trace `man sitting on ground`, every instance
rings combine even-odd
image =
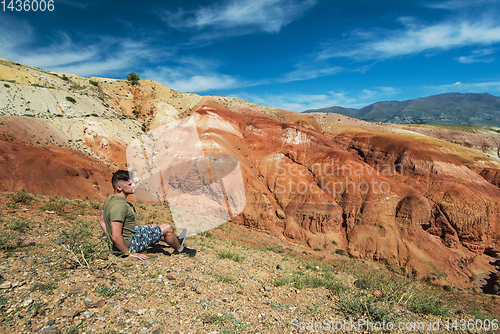
[[[173,255],[184,254],[194,258],[196,251],[183,246],[184,238],[180,239],[176,236],[171,225],[167,224],[138,226],[135,223],[135,210],[132,204],[126,200],[127,196],[135,192],[135,185],[133,179],[133,175],[127,171],[119,170],[113,176],[111,181],[114,191],[105,201],[99,219],[100,226],[108,237],[110,248],[116,251],[121,251],[124,255],[136,258],[142,261],[146,260],[150,257],[139,253],[150,246],[162,240],[175,249]]]

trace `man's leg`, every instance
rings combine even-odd
[[[174,232],[172,227],[168,224],[160,224],[159,227],[161,228],[163,235],[163,240],[169,245],[174,248],[175,251],[178,251],[182,249],[182,247],[179,243],[178,239]]]
[[[196,254],[196,250],[187,248],[180,244],[178,237],[175,234],[171,225],[167,224],[162,224],[158,225],[154,224],[152,227],[159,226],[161,230],[163,235],[161,239],[165,241],[169,245],[174,248],[175,251],[173,253],[174,255],[183,254],[193,258]]]

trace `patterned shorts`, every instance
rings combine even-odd
[[[150,225],[146,225],[142,226],[135,226],[135,232],[132,237],[129,247],[133,253],[137,253],[154,244],[158,242],[162,238],[163,234],[159,226],[153,227]]]

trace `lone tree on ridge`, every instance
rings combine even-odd
[[[132,72],[127,75],[127,80],[130,84],[134,85],[138,85],[139,80],[139,75],[133,72]]]

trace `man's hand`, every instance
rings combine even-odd
[[[128,255],[130,256],[129,257],[137,258],[138,259],[142,261],[148,260],[149,258],[149,257],[143,254],[139,253],[132,253]]]

